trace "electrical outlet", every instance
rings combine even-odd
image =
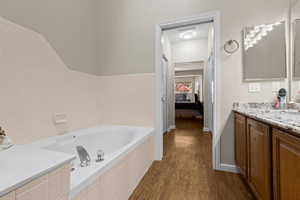
[[[249,85],[249,93],[257,93],[261,91],[261,87],[260,83],[249,83],[248,87]]]
[[[53,122],[58,134],[61,135],[67,133],[69,130],[68,124],[67,115],[63,113],[57,113],[53,115]]]

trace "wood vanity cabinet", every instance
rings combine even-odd
[[[260,200],[269,200],[273,199],[278,200],[300,200],[300,137],[288,131],[283,131],[276,126],[258,121],[241,114],[235,112],[235,154],[236,164],[240,169],[242,176],[246,177],[246,181],[256,198]]]
[[[300,200],[300,139],[294,136],[279,130],[273,128],[272,138],[273,136],[273,165],[274,199],[279,200]]]
[[[248,158],[247,162],[248,174],[248,183],[257,199],[268,200],[272,199],[272,182],[271,159],[271,148],[270,127],[263,123],[251,119],[247,119],[247,140]]]
[[[239,168],[240,172],[243,177],[243,178],[247,179],[247,143],[246,124],[246,117],[237,113],[235,115],[235,158],[236,164]]]

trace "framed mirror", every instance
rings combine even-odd
[[[295,19],[293,23],[294,39],[293,38],[294,48],[293,65],[293,79],[296,80],[300,80],[300,17],[299,19]]]
[[[300,1],[296,0],[292,1],[291,2],[291,6],[290,11],[291,11],[290,15],[291,31],[291,35],[290,33],[291,39],[291,67],[290,72],[291,70],[290,79],[290,86],[291,90],[290,99],[294,102],[300,103]]]
[[[251,27],[246,27],[242,32],[242,40],[243,74],[243,79],[245,82],[254,81],[274,81],[283,80],[287,78],[286,41],[286,21],[281,21],[268,24],[263,24]]]

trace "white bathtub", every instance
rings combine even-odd
[[[71,178],[70,199],[72,199],[91,184],[104,173],[109,170],[115,165],[122,161],[123,158],[147,140],[151,136],[153,136],[154,131],[150,128],[120,126],[99,126],[97,127],[72,132],[65,135],[46,139],[46,140],[38,142],[40,148],[76,155],[77,159],[74,161],[73,166],[75,169],[71,174]],[[92,160],[90,165],[86,167],[80,167],[80,162],[76,150],[76,146],[82,145],[88,152]],[[103,162],[96,162],[96,154],[98,150],[103,150],[105,154]],[[150,155],[143,155],[146,157]],[[137,183],[133,183],[135,186]]]

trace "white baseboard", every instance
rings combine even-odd
[[[176,126],[174,125],[172,125],[168,128],[168,132],[172,130],[176,129]]]
[[[209,128],[205,127],[203,127],[203,132],[210,132]]]
[[[239,173],[239,168],[235,165],[233,165],[221,163],[220,166],[219,170],[229,172],[235,173]]]

